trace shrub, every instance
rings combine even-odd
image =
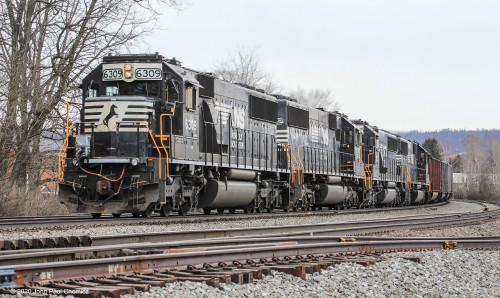
[[[56,194],[46,194],[37,189],[26,192],[27,191],[19,188],[13,188],[11,189],[0,189],[0,216],[32,216],[55,215],[65,215],[71,213],[65,206],[60,204]]]

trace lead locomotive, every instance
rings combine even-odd
[[[261,90],[220,80],[209,73],[202,73],[183,67],[174,59],[168,60],[157,54],[108,56],[82,81],[83,101],[80,121],[67,124],[67,136],[59,155],[59,197],[61,203],[76,205],[79,212],[88,212],[97,218],[103,213],[111,213],[117,217],[127,212],[148,217],[156,210],[166,217],[174,208],[183,216],[192,208],[202,208],[207,215],[215,209],[220,213],[227,209],[233,214],[237,208],[248,212],[281,209],[288,211],[322,208],[369,207],[379,205],[408,205],[448,199],[452,196],[451,166],[433,159],[418,143],[409,141],[361,121],[351,121],[344,115],[305,106],[286,96],[266,94]]]

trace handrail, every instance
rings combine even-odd
[[[405,179],[405,188],[408,192],[411,188],[411,175],[410,177],[409,167],[407,165],[403,165],[402,168],[404,169]]]
[[[301,158],[300,154],[300,150],[303,145],[299,145],[298,148],[298,159],[300,163],[302,175],[301,174],[302,182],[303,183],[304,183],[305,177],[305,172],[304,165]],[[300,175],[300,172],[299,173]]]
[[[158,146],[152,133],[149,127],[146,123],[146,126],[148,130],[149,135],[151,139],[152,140],[154,145],[157,150],[159,156],[158,169],[158,176],[160,180],[162,179],[161,162],[162,157],[161,156],[161,151]]]
[[[298,184],[302,184],[300,177],[300,170],[298,166],[299,166],[299,164],[295,155],[291,149],[291,146],[290,148],[290,152],[292,157],[294,161],[295,167],[296,165],[295,175],[297,175],[297,182]]]
[[[295,183],[295,176],[296,170],[293,161],[291,160],[290,151],[290,145],[284,144],[280,144],[285,150],[285,152],[287,156],[288,161],[291,167],[291,184],[294,185]]]
[[[166,117],[170,117],[172,115],[170,114],[165,113],[160,115],[160,142],[165,152],[166,166],[166,175],[167,177],[170,176],[169,173],[169,155],[168,151],[163,142],[164,141],[163,138],[165,136],[163,133],[163,117],[168,116]],[[171,138],[171,134],[168,134],[168,137]]]
[[[70,124],[69,117],[69,109],[70,103],[69,101],[65,101],[66,109],[65,131],[65,137],[58,154],[58,165],[57,178],[60,182],[64,180],[65,155],[69,146],[69,135],[71,131],[72,131],[74,127],[74,123],[71,123],[71,127],[69,124]]]
[[[371,168],[372,164],[370,162],[370,158],[373,154],[374,153],[369,153],[367,162],[365,165],[365,188],[369,189],[373,188],[373,178]]]

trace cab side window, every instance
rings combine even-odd
[[[176,80],[172,78],[171,78],[167,80],[166,93],[166,100],[171,103],[173,103],[177,101],[179,101],[179,93],[180,95],[179,88],[179,82]]]
[[[194,86],[190,84],[186,84],[186,108],[189,110],[195,110],[196,108],[196,100],[197,94],[195,86]]]

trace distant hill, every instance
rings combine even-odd
[[[439,143],[448,148],[447,151],[451,154],[461,153],[464,152],[463,141],[467,135],[474,134],[482,139],[495,138],[500,138],[500,129],[484,130],[459,130],[445,129],[437,131],[424,131],[394,132],[406,139],[414,140],[422,144],[426,138],[434,138],[438,139]]]

